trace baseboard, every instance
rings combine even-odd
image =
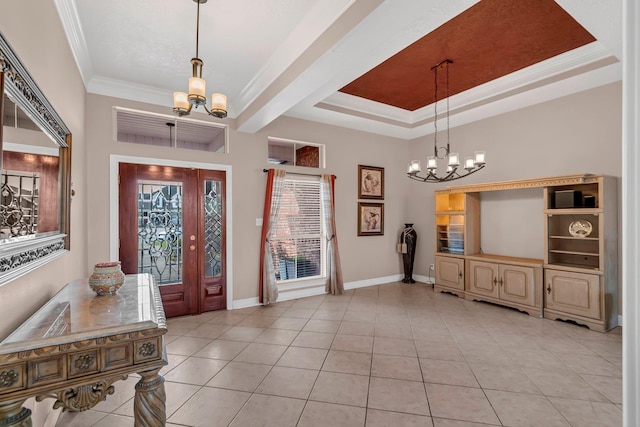
[[[233,307],[230,309],[238,309],[252,307],[261,305],[258,298],[256,297],[252,297],[254,298],[250,298],[239,300],[234,300],[233,303]]]
[[[325,294],[325,286],[321,285],[287,291],[283,290],[279,290],[278,302]],[[344,283],[344,289],[348,290],[402,281],[403,276],[402,274],[394,275]],[[232,309],[238,309],[252,307],[261,305],[257,297],[238,300],[234,300]],[[418,282],[423,282],[429,284],[433,284],[433,277],[418,275],[413,275],[414,280]]]
[[[377,285],[395,282],[402,280],[404,276],[400,274],[396,275],[369,279],[344,283],[344,289],[348,290]]]

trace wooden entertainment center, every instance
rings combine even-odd
[[[435,291],[448,292],[469,300],[486,301],[511,307],[545,318],[567,320],[604,332],[617,326],[618,279],[617,200],[616,178],[602,175],[582,174],[533,179],[519,180],[451,187],[435,192]],[[543,188],[541,212],[544,218],[544,259],[523,258],[481,253],[480,242],[481,193],[490,191],[515,190],[527,188]]]

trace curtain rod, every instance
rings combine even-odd
[[[291,172],[286,172],[287,174],[298,175],[307,176],[320,177],[323,175],[321,174],[311,174],[307,173]],[[266,173],[270,170],[268,169],[263,169],[263,172]],[[337,180],[337,177],[336,178]]]

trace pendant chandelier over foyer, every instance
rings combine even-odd
[[[202,76],[203,61],[198,57],[199,49],[199,32],[200,10],[200,4],[204,4],[208,0],[193,0],[197,5],[196,44],[196,53],[195,57],[191,59],[192,69],[192,76],[189,80],[189,93],[179,92],[174,92],[174,105],[173,110],[178,116],[182,116],[190,114],[192,108],[202,105],[208,114],[219,118],[223,118],[227,116],[226,104],[227,100],[226,96],[220,93],[215,93],[211,95],[212,101],[211,109],[208,109],[206,105],[207,100],[205,95],[206,89],[206,83]]]
[[[473,158],[469,157],[465,159],[463,167],[465,172],[457,172],[460,165],[460,158],[459,153],[450,151],[450,133],[449,82],[449,66],[454,61],[445,59],[431,68],[434,73],[435,86],[434,117],[434,156],[427,156],[427,172],[426,176],[421,176],[421,164],[419,160],[412,160],[408,167],[407,176],[412,179],[423,182],[434,183],[451,181],[463,178],[485,168],[485,151],[476,151]],[[447,139],[446,146],[438,146],[438,111],[437,107],[438,99],[438,69],[446,68],[446,115]],[[444,159],[448,159],[447,169],[444,175],[438,175],[438,159]]]

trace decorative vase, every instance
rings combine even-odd
[[[93,273],[89,278],[89,286],[95,291],[98,296],[112,295],[123,285],[125,276],[121,269],[121,265],[120,261],[95,264]]]
[[[400,242],[406,244],[406,253],[403,253],[403,257],[404,277],[402,281],[404,283],[415,283],[415,281],[412,277],[415,256],[417,237],[417,233],[413,228],[413,224],[405,224],[405,227],[402,232]]]

